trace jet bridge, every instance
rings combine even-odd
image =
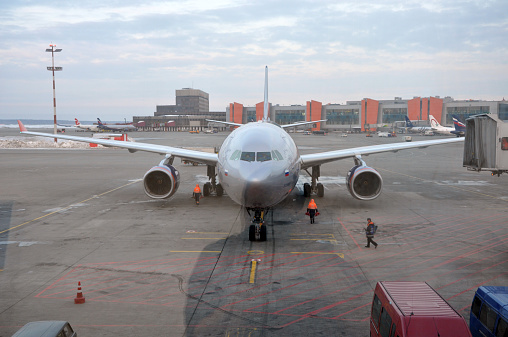
[[[466,129],[463,158],[463,166],[469,170],[478,171],[491,171],[493,176],[508,172],[508,114],[500,112],[499,114],[485,114],[473,116],[466,120]]]

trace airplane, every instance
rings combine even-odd
[[[432,129],[435,133],[446,135],[451,135],[455,131],[455,127],[447,127],[440,125],[440,124],[434,116],[430,115],[429,116],[430,122]]]
[[[77,128],[89,131],[91,131],[95,132],[99,131],[99,129],[97,125],[92,125],[94,124],[89,125],[85,125],[80,123],[76,117],[75,120],[75,125]]]
[[[97,118],[99,130],[104,131],[123,131],[134,130],[137,128],[136,127],[130,124],[105,124],[98,118]]]
[[[456,130],[451,132],[456,135],[458,136],[456,137],[464,137],[466,132],[466,127],[465,123],[461,122],[457,115],[452,115],[453,120],[455,129]]]
[[[428,131],[432,131],[432,127],[419,126],[415,126],[409,119],[407,116],[405,116],[406,126],[408,129],[408,131],[415,133],[423,133]]]
[[[227,136],[219,150],[218,154],[174,147],[137,142],[128,142],[34,132],[27,131],[22,122],[18,120],[21,134],[63,139],[124,148],[130,152],[145,151],[165,155],[164,159],[146,172],[143,178],[144,192],[151,198],[159,199],[172,197],[176,192],[180,183],[180,173],[173,165],[174,158],[178,158],[206,164],[209,181],[203,185],[203,194],[207,196],[213,193],[220,197],[225,193],[236,203],[244,207],[253,220],[249,228],[249,241],[265,241],[267,232],[263,217],[291,193],[299,180],[300,172],[305,171],[311,176],[311,183],[303,184],[303,195],[308,198],[312,195],[324,197],[324,187],[319,181],[321,165],[346,158],[352,159],[354,164],[347,174],[346,182],[349,193],[355,198],[363,201],[373,200],[380,195],[383,183],[381,175],[373,168],[367,166],[362,156],[366,155],[439,145],[463,141],[463,138],[438,139],[414,142],[405,142],[367,146],[309,154],[300,154],[298,148],[290,135],[284,129],[293,125],[279,125],[269,120],[268,112],[268,66],[265,71],[264,110],[263,118],[258,121],[244,124],[228,122],[222,122],[238,127]]]

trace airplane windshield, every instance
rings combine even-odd
[[[254,161],[263,162],[272,160],[277,161],[283,160],[281,153],[277,150],[268,151],[264,152],[244,152],[237,150],[233,152],[229,160],[235,161],[239,160],[251,162]]]
[[[241,155],[240,159],[244,161],[246,161],[251,162],[255,160],[255,152],[242,152]]]
[[[242,152],[239,150],[238,150],[234,151],[234,152],[230,158],[230,160],[239,160]]]
[[[273,160],[283,160],[283,158],[279,151],[277,150],[273,150],[272,153]]]
[[[260,162],[269,161],[272,159],[271,154],[270,152],[257,152],[256,155],[257,156],[256,160]]]

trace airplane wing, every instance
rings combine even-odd
[[[313,166],[322,164],[346,158],[352,158],[356,156],[366,155],[387,152],[396,152],[400,150],[415,148],[425,148],[429,146],[463,141],[463,138],[455,138],[451,139],[443,139],[412,142],[405,142],[368,146],[332,151],[310,154],[305,154],[300,156],[302,165],[302,170]]]
[[[211,122],[220,123],[233,126],[241,126],[245,124],[230,122],[222,121],[212,120],[206,119],[206,121]]]
[[[298,122],[290,124],[282,125],[280,125],[280,127],[285,128],[297,126],[303,125],[316,123],[319,122],[323,122],[327,121],[325,118],[324,120],[308,121]]]
[[[30,135],[62,139],[88,143],[99,144],[106,146],[123,148],[127,149],[131,152],[139,151],[143,151],[161,154],[165,155],[169,155],[202,163],[209,165],[215,166],[218,160],[218,154],[173,147],[161,145],[123,141],[100,139],[98,139],[87,137],[69,136],[65,135],[35,132],[27,131],[23,124],[18,120],[21,133]]]

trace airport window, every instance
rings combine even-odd
[[[481,298],[476,297],[474,298],[471,310],[474,315],[478,318],[479,316],[481,304],[482,303],[480,299]]]
[[[504,150],[508,150],[508,137],[502,137],[501,142],[501,149]]]
[[[243,161],[246,161],[251,162],[255,160],[255,152],[242,152],[241,155],[240,159]]]
[[[496,337],[507,337],[508,335],[508,325],[507,321],[502,318],[500,318],[499,321],[497,328],[496,335]]]
[[[391,318],[384,307],[382,309],[381,316],[381,320],[380,325],[379,332],[382,337],[389,337],[390,329],[392,323],[392,319]]]
[[[488,305],[485,302],[481,308],[480,315],[480,319],[481,323],[486,326],[488,330],[492,332],[494,329],[495,322],[497,317],[497,313]]]
[[[372,306],[372,311],[371,316],[375,327],[378,328],[379,324],[379,319],[381,308],[381,302],[377,296],[378,295],[375,295]]]
[[[241,153],[241,151],[239,150],[238,150],[234,151],[234,152],[230,158],[230,160],[235,160],[235,161],[240,159]]]
[[[499,104],[499,111],[498,113],[499,119],[506,121],[508,120],[508,104]]]
[[[279,151],[277,150],[273,150],[272,153],[272,158],[275,160],[283,160],[283,158]]]
[[[271,153],[269,152],[257,152],[256,155],[256,160],[259,162],[269,161],[273,158],[271,158]]]

